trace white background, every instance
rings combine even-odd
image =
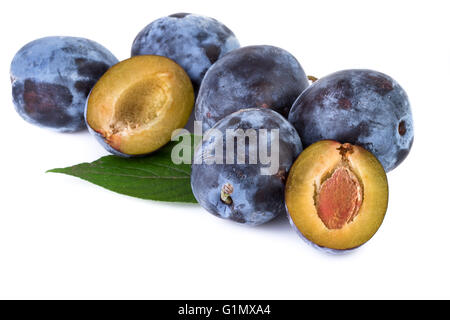
[[[0,99],[0,140],[0,298],[235,298],[450,298],[450,244],[449,175],[448,171],[450,116],[450,23],[448,1],[201,1],[39,1],[4,1],[0,10]],[[65,35],[87,37],[107,46],[120,60],[129,57],[132,42],[139,31],[154,19],[177,12],[192,12],[217,18],[234,31],[242,45],[269,44],[281,47],[295,55],[307,72],[318,77],[346,68],[370,68],[389,74],[399,82],[409,94],[415,121],[415,142],[410,155],[402,165],[389,174],[390,200],[386,219],[375,237],[355,252],[341,256],[330,256],[307,245],[291,230],[285,216],[256,229],[215,218],[196,205],[170,204],[141,200],[113,193],[79,179],[63,175],[44,173],[48,169],[96,160],[107,153],[88,133],[59,134],[27,124],[14,111],[9,80],[9,64],[16,51],[35,38],[52,35]]]

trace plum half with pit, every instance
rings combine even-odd
[[[406,92],[395,80],[385,74],[376,71],[355,69],[340,71],[319,79],[303,92],[295,102],[289,114],[289,120],[296,128],[302,138],[304,145],[308,146],[318,141],[328,139],[359,145],[368,150],[376,156],[387,172],[398,166],[407,156],[412,146],[414,137],[413,120],[410,104]]]
[[[84,38],[70,37],[47,37],[32,41],[19,50],[12,61],[10,70],[13,100],[16,110],[22,118],[31,123],[39,126],[49,128],[61,132],[73,132],[86,128],[83,115],[87,96],[97,81],[110,67],[118,62],[115,56],[104,47],[93,41]]]
[[[294,229],[298,231],[300,236],[316,247],[323,248],[331,253],[338,253],[361,246],[374,236],[381,225],[385,216],[388,204],[388,183],[385,171],[379,161],[368,151],[361,147],[346,143],[342,144],[331,140],[323,140],[313,144],[304,150],[291,167],[287,181],[285,195],[288,216]]]

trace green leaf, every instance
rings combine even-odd
[[[181,142],[171,142],[158,151],[146,157],[136,158],[124,158],[116,156],[105,156],[91,163],[83,163],[65,168],[55,168],[46,172],[60,173],[74,176],[83,179],[112,191],[122,194],[143,199],[174,202],[196,203],[197,202],[192,193],[190,182],[191,167],[190,164],[175,164],[172,160],[171,156],[173,147],[177,145],[177,151],[182,150],[181,155],[185,152],[189,153],[189,158],[193,154],[194,140],[194,135],[183,136]]]

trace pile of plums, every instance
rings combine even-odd
[[[12,96],[16,110],[26,121],[62,132],[72,132],[87,128],[109,152],[119,156],[130,157],[150,154],[168,143],[177,128],[192,127],[193,120],[199,121],[203,139],[196,148],[192,168],[191,184],[194,195],[202,207],[216,216],[251,225],[266,223],[277,216],[287,213],[292,225],[305,238],[317,246],[340,250],[356,248],[370,239],[380,227],[387,209],[388,189],[386,173],[399,165],[409,153],[414,138],[412,114],[407,95],[397,82],[385,74],[370,70],[343,70],[310,82],[301,65],[293,55],[278,47],[263,45],[241,47],[233,32],[217,20],[194,14],[178,13],[153,21],[138,34],[132,45],[131,58],[120,62],[106,48],[89,39],[70,37],[47,37],[27,43],[15,56],[11,65]],[[275,171],[260,156],[263,147],[278,157]],[[228,139],[229,132],[244,132],[243,139]],[[231,140],[238,143],[231,150],[227,147]],[[252,137],[251,132],[264,133]],[[211,163],[212,155],[217,160]]]

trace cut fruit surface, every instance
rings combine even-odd
[[[189,78],[183,69],[170,59],[159,56],[135,56],[119,63],[106,72],[93,88],[88,100],[86,110],[86,121],[91,130],[98,134],[111,149],[126,155],[141,155],[151,153],[169,142],[173,131],[184,126],[187,122],[192,111],[194,103],[194,94],[192,85]]]
[[[377,159],[368,151],[360,147],[329,140],[325,140],[313,144],[302,152],[290,170],[285,191],[286,205],[293,224],[308,240],[320,246],[340,250],[355,248],[363,244],[373,236],[381,225],[387,209],[388,199],[388,185],[385,171]]]

